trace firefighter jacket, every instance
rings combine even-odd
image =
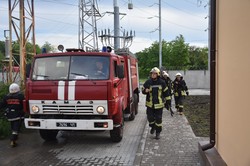
[[[185,80],[183,80],[182,76],[179,82],[176,78],[173,83],[174,96],[186,96],[186,92],[188,91],[188,88],[186,84]]]
[[[159,79],[155,80],[151,79],[151,78],[147,80],[144,84],[142,88],[142,93],[147,95],[146,98],[146,107],[149,107],[153,109],[159,109],[164,107],[164,104],[166,100],[170,100],[171,98],[169,93],[168,88],[166,85],[165,81],[159,77],[157,78]],[[144,91],[147,89],[151,90],[147,93]]]
[[[22,93],[18,92],[16,93],[10,93],[3,98],[3,101],[0,102],[0,109],[5,108],[6,108],[6,112],[5,113],[7,117],[8,121],[13,121],[21,119],[24,115],[23,109],[23,105],[24,95]]]
[[[171,96],[173,93],[173,86],[172,81],[169,77],[166,79],[163,77],[162,79],[164,80],[168,88],[168,89],[169,92],[168,92]]]

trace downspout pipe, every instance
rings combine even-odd
[[[214,147],[216,142],[215,138],[216,132],[216,116],[215,112],[216,104],[216,0],[210,0],[210,6],[211,4],[210,11],[210,15],[211,23],[209,28],[210,28],[210,72],[210,139],[209,143],[204,145],[201,147],[203,151],[205,151]]]

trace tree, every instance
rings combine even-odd
[[[158,42],[154,42],[150,47],[145,49],[141,52],[136,53],[137,59],[138,57],[139,71],[141,76],[143,77],[147,77],[150,70],[152,68],[156,66],[158,66],[159,62],[159,57],[158,59],[159,51],[159,44]]]
[[[201,48],[193,46],[189,48],[189,61],[190,59],[189,68],[191,70],[207,70],[208,68],[208,49],[207,47]]]
[[[185,40],[183,36],[181,35],[179,36],[177,36],[176,39],[168,43],[167,44],[165,49],[166,51],[164,54],[163,63],[162,63],[165,68],[172,70],[185,70],[187,69],[187,65],[189,62],[189,45],[185,43]]]
[[[42,48],[45,48],[47,53],[54,52],[56,52],[57,49],[50,44],[50,43],[46,41],[44,45],[43,44]]]
[[[169,42],[164,41],[163,39],[162,44],[162,64],[165,69],[170,70],[189,70],[187,69],[196,70],[203,70],[207,69],[208,55],[208,47],[202,48],[191,46],[188,45],[190,44],[185,43],[185,38],[181,35],[179,35],[173,40]],[[138,57],[139,69],[139,73],[141,77],[147,77],[150,70],[152,68],[159,65],[159,42],[155,42],[148,48],[147,48],[140,52],[136,53],[137,59]]]
[[[12,52],[13,56],[15,59],[15,64],[13,65],[17,65],[20,64],[20,45],[18,41],[14,41],[12,44]],[[31,63],[32,60],[34,55],[33,44],[29,42],[27,42],[26,45],[26,63]],[[36,47],[36,53],[34,54],[38,54],[41,53],[41,49],[38,45],[34,46]]]
[[[4,41],[0,41],[0,62],[3,58],[4,60],[5,54],[5,42]]]
[[[185,44],[185,42],[184,38],[181,34],[180,36],[176,37],[176,39],[170,42],[166,42],[164,39],[162,42],[162,60],[163,58],[162,64],[164,68],[171,70],[183,70],[187,69],[187,65],[189,62],[189,56],[188,58],[189,52],[189,48],[188,44]],[[137,59],[138,57],[140,75],[143,77],[148,76],[148,72],[149,72],[151,68],[159,65],[159,42],[155,42],[148,48],[147,48],[140,52],[136,53]]]

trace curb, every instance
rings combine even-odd
[[[134,161],[134,164],[132,165],[136,166],[140,166],[141,164],[142,158],[144,153],[146,141],[148,133],[149,128],[148,124],[148,120],[145,125],[143,135],[142,135],[140,143],[137,151],[136,154]]]

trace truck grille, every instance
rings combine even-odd
[[[54,114],[79,114],[84,115],[93,114],[93,105],[42,105],[43,113]]]

